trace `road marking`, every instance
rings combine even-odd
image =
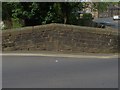
[[[66,54],[37,54],[33,53],[35,54],[31,53],[3,53],[1,54],[0,55],[1,56],[43,56],[56,57],[66,57],[70,58],[68,57],[73,58],[96,58],[100,59],[98,58],[103,59],[101,58],[105,59],[114,58],[118,58],[118,55],[102,55],[104,56],[100,55],[102,56],[90,55],[80,55]]]
[[[58,61],[59,60],[54,61],[57,63]]]

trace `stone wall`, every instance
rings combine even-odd
[[[11,30],[7,30],[2,32],[2,50],[5,51],[48,51],[71,52],[75,52],[100,53],[117,52],[118,50],[118,32],[114,30],[101,29],[88,27],[82,27],[70,25],[56,24],[47,24],[49,25],[44,25],[38,26],[21,28],[16,30],[17,29]]]

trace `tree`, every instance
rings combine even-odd
[[[117,5],[119,3],[117,2],[95,2],[93,3],[93,7],[95,10],[96,8],[98,12],[98,16],[99,18],[99,14],[103,12],[108,10],[108,6],[113,5]]]
[[[42,23],[44,20],[47,14],[50,9],[50,5],[51,7],[53,3],[47,3],[43,2],[39,3],[35,2],[21,2],[20,1],[19,6],[14,6],[19,9],[14,9],[13,12],[13,17],[16,18],[20,18],[24,20],[25,22],[25,26],[29,26],[34,25],[42,24]]]
[[[2,20],[1,16],[2,18],[2,8],[0,8],[0,21],[2,21],[1,18]],[[0,1],[0,7],[2,7],[2,3]]]
[[[11,20],[12,14],[12,8],[11,3],[7,2],[8,3],[3,2],[2,5],[2,21],[4,21],[4,23],[5,23],[7,28],[12,28],[13,23],[12,25],[12,18]]]
[[[64,19],[63,22],[64,24],[69,23],[71,18],[70,18],[72,14],[73,18],[76,14],[75,13],[80,10],[82,9],[82,3],[77,3],[73,2],[75,3],[67,2],[63,2],[61,3],[55,3],[54,6],[55,10],[56,10],[58,15],[62,17]],[[74,14],[73,15],[73,13],[74,13]],[[76,17],[77,17],[77,16],[76,15]]]
[[[11,15],[8,17],[11,18],[17,19],[21,20],[24,20],[24,25],[27,26],[39,25],[43,24],[52,23],[58,23],[71,24],[76,21],[77,23],[77,19],[79,16],[76,12],[82,9],[82,3],[77,3],[73,2],[75,3],[61,2],[8,2],[10,3],[6,2],[3,4],[3,8],[6,10],[3,10],[3,16]],[[6,16],[5,19],[7,18]]]

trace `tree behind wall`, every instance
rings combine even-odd
[[[53,2],[13,2],[15,3],[11,2],[7,2],[3,4],[3,16],[7,16],[7,14],[10,14],[9,18],[19,19],[20,20],[24,20],[24,26],[31,26],[44,24],[51,23],[60,23],[69,24],[73,24],[73,20],[74,22],[76,21],[77,23],[77,18],[80,16],[74,13],[82,8],[82,3],[72,3],[68,2],[70,3],[63,2],[59,3]],[[3,18],[5,19],[8,17]],[[9,8],[11,9],[8,9]]]
[[[12,18],[11,20],[12,14],[12,7],[10,3],[7,3],[3,2],[2,5],[2,22],[3,20],[6,26],[6,28],[12,28],[13,27]]]

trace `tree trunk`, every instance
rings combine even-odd
[[[67,22],[67,16],[64,16],[64,24],[68,23]]]
[[[13,26],[12,19],[10,18],[6,20],[4,20],[4,21],[6,28],[9,29],[13,28]]]
[[[100,6],[99,8],[100,2],[97,2],[97,7],[98,15],[98,19],[100,16]]]

